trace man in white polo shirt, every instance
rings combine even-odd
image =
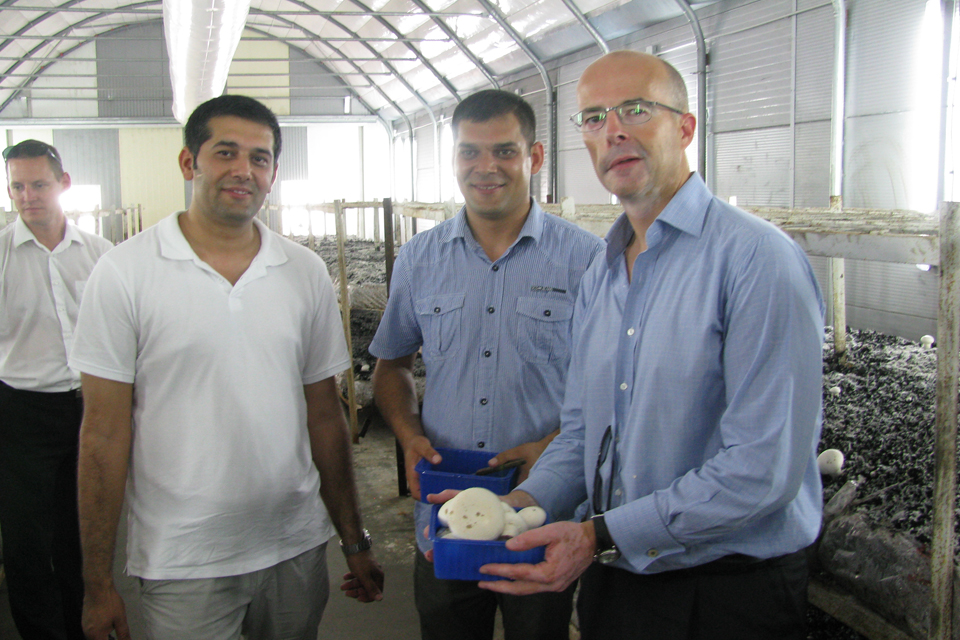
[[[349,364],[335,293],[323,261],[311,251],[272,233],[255,218],[276,177],[281,138],[275,115],[261,103],[243,96],[225,95],[198,106],[186,124],[179,169],[194,184],[191,205],[123,244],[93,273],[78,325],[84,333],[71,354],[71,364],[82,371],[86,408],[81,434],[79,482],[85,585],[84,628],[90,640],[106,640],[111,629],[128,638],[124,606],[113,585],[111,567],[117,523],[125,489],[129,505],[127,571],[140,579],[141,603],[148,635],[151,639],[233,639],[314,638],[329,593],[325,547],[336,526],[351,574],[343,588],[362,601],[379,600],[384,578],[362,526],[353,473],[348,431],[333,377]]]
[[[83,595],[76,499],[76,457],[82,405],[79,372],[68,368],[67,355],[73,341],[79,305],[86,280],[100,256],[113,247],[110,242],[67,223],[58,197],[71,186],[70,176],[63,169],[59,153],[52,145],[36,140],[26,140],[3,151],[9,196],[20,216],[0,232],[0,520],[8,593],[13,619],[23,640],[65,638],[82,640],[80,616]]]

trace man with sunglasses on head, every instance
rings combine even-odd
[[[3,541],[3,559],[12,616],[22,640],[82,639],[81,616],[83,593],[77,508],[76,465],[82,408],[79,373],[68,366],[67,355],[73,343],[79,305],[86,281],[97,260],[113,246],[109,241],[68,224],[58,197],[72,185],[56,149],[43,141],[26,140],[3,150],[8,194],[20,216],[0,232],[0,535]]]
[[[583,640],[641,638],[646,640],[725,639],[804,640],[807,571],[805,549],[815,540],[821,523],[821,485],[815,457],[821,422],[823,303],[817,282],[803,251],[777,228],[714,197],[697,174],[689,171],[685,150],[696,132],[682,79],[673,67],[651,55],[621,50],[604,56],[586,69],[576,88],[580,112],[574,116],[601,182],[625,208],[607,235],[607,251],[584,276],[575,312],[574,346],[559,434],[545,451],[527,481],[506,498],[515,507],[539,503],[558,519],[582,504],[587,516],[581,523],[557,522],[507,541],[512,550],[548,544],[545,563],[537,565],[487,565],[482,571],[516,580],[479,583],[492,591],[520,594],[561,589],[581,575],[579,618]]]

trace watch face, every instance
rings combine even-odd
[[[597,554],[596,559],[600,564],[609,564],[614,562],[621,557],[621,552],[615,547],[606,549]]]

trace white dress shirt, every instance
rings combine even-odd
[[[67,357],[73,342],[78,312],[85,283],[97,260],[113,246],[109,241],[83,231],[68,222],[63,240],[51,251],[41,244],[26,224],[18,217],[14,223],[0,230],[0,381],[16,389],[47,392],[61,392],[80,388],[79,372],[68,368]]]

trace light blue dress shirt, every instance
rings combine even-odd
[[[380,359],[394,359],[416,352],[421,346],[426,375],[421,421],[432,446],[496,452],[541,439],[559,427],[565,377],[570,358],[572,315],[582,275],[604,246],[603,240],[556,216],[547,214],[534,202],[518,238],[500,258],[492,263],[471,233],[464,209],[455,217],[413,237],[400,250],[394,268],[388,304],[369,351]],[[424,551],[430,546],[421,533],[429,519],[429,506],[417,503],[416,512],[418,542]]]
[[[734,553],[764,558],[792,552],[813,543],[821,523],[822,489],[815,455],[821,424],[823,303],[817,281],[801,248],[773,225],[714,198],[697,174],[692,174],[647,232],[648,248],[635,259],[632,281],[628,281],[624,253],[634,234],[627,218],[621,215],[609,233],[605,259],[598,259],[584,277],[574,319],[574,348],[562,416],[562,433],[551,443],[522,487],[557,517],[568,515],[584,500],[592,502],[596,464],[603,432],[611,425],[614,443],[601,468],[601,505],[610,534],[624,555],[616,566],[638,573],[652,573],[698,565]]]

